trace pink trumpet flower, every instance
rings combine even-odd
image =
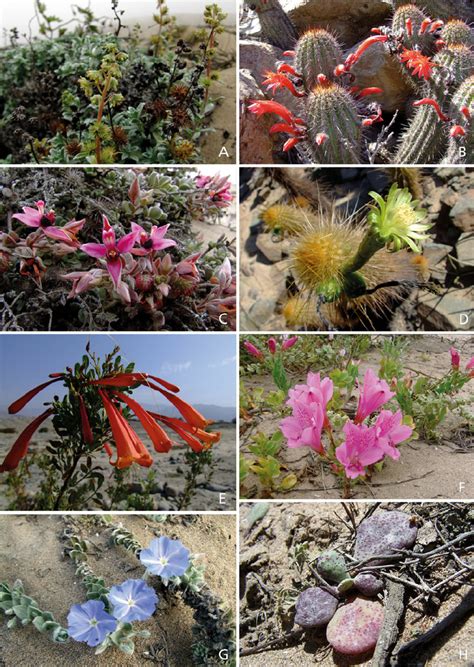
[[[379,379],[371,369],[368,369],[365,374],[362,388],[360,394],[355,423],[360,424],[366,418],[392,398],[396,394],[390,390],[389,385],[383,380]]]
[[[326,414],[327,406],[333,395],[333,381],[329,378],[324,378],[321,382],[320,373],[309,372],[307,376],[307,383],[298,385],[289,391],[287,405],[294,407],[297,401],[305,400],[318,403],[322,407],[325,425],[327,422],[327,416]]]
[[[474,377],[474,357],[472,357],[469,361],[466,366],[466,370],[469,371],[469,375],[470,377]]]
[[[272,337],[267,340],[267,346],[271,354],[274,355],[276,352],[277,348],[277,344],[276,339]]]
[[[453,347],[450,348],[451,361],[451,365],[453,370],[459,370],[460,364],[460,353]]]
[[[308,397],[302,397],[302,400],[292,400],[293,415],[286,417],[280,422],[280,428],[283,434],[287,439],[288,448],[296,448],[304,446],[308,446],[323,455],[324,449],[321,439],[321,435],[325,419],[324,411],[320,403],[308,400]]]
[[[55,214],[53,210],[45,212],[45,202],[41,200],[35,202],[36,209],[29,207],[23,207],[23,213],[15,214],[11,216],[28,226],[40,230],[49,238],[69,244],[73,243],[77,243],[75,236],[77,232],[81,230],[85,223],[85,219],[79,221],[73,220],[67,223],[64,227],[60,228],[55,226]]]
[[[133,231],[126,235],[116,242],[115,232],[111,226],[107,217],[103,214],[103,230],[102,234],[103,244],[91,243],[84,244],[80,246],[81,250],[90,256],[99,259],[105,259],[107,269],[117,290],[120,284],[122,268],[122,255],[131,251],[137,239],[138,231]]]
[[[153,225],[149,234],[146,231],[143,227],[134,222],[131,223],[132,233],[136,233],[136,241],[140,247],[131,249],[133,255],[142,256],[170,247],[176,246],[176,241],[164,238],[169,228],[169,224],[159,227]]]
[[[403,415],[400,410],[394,413],[388,410],[382,410],[378,416],[374,426],[376,434],[376,445],[381,452],[380,459],[387,455],[396,461],[400,457],[400,453],[396,446],[410,437],[413,431],[413,429],[407,425],[402,424]]]
[[[284,340],[282,344],[282,350],[284,351],[294,346],[298,340],[298,336],[294,336],[292,337]]]
[[[248,341],[244,341],[243,344],[248,353],[255,357],[259,358],[263,357],[263,354],[258,348]]]
[[[344,466],[346,477],[353,479],[365,475],[367,466],[379,461],[383,456],[376,442],[376,429],[363,424],[358,425],[348,421],[343,428],[344,433],[346,437],[344,443],[336,448],[335,454],[338,461]]]
[[[88,271],[76,271],[60,276],[64,280],[69,280],[73,281],[72,289],[68,295],[68,298],[73,298],[86,291],[99,285],[103,277],[106,273],[101,269],[91,269]]]

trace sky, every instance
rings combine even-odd
[[[8,30],[16,26],[20,33],[28,32],[28,25],[30,20],[34,15],[34,0],[0,0],[0,31],[4,28]],[[121,21],[127,26],[132,26],[138,22],[143,23],[144,26],[151,26],[153,22],[151,17],[156,10],[156,0],[120,0],[119,9],[126,11]],[[177,17],[181,24],[192,25],[201,24],[204,7],[209,4],[211,0],[168,0],[168,6],[171,14]],[[46,3],[48,12],[68,21],[72,16],[70,6],[76,4],[82,7],[88,7],[89,0],[42,0]],[[112,16],[111,0],[90,0],[90,7],[96,16]],[[227,25],[235,25],[235,0],[219,0],[218,4],[228,14]],[[33,35],[37,35],[36,24],[34,21],[31,26]]]
[[[5,413],[7,406],[34,386],[48,380],[49,373],[61,371],[81,360],[87,341],[91,339],[91,350],[102,356],[111,351],[116,344],[120,345],[123,362],[135,361],[135,369],[160,376],[181,387],[180,397],[193,403],[231,407],[236,406],[236,365],[235,361],[236,349],[235,336],[231,334],[110,334],[15,334],[0,335],[0,412]],[[55,393],[60,394],[61,384],[57,383],[47,388],[35,397],[20,414],[36,414],[46,400],[50,400]],[[138,401],[151,405],[157,400],[155,392],[142,386],[132,394]],[[166,400],[159,397],[158,401],[162,403]]]

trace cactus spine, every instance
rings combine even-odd
[[[404,4],[395,11],[392,21],[392,29],[395,34],[403,36],[403,45],[407,48],[412,48],[417,46],[423,49],[432,45],[434,41],[434,37],[426,31],[421,35],[419,33],[422,24],[427,18],[423,11],[413,4]],[[412,34],[410,35],[407,29],[407,21],[411,21],[411,30]]]
[[[466,80],[458,89],[454,94],[451,102],[450,111],[452,118],[455,119],[459,126],[464,132],[464,134],[455,134],[450,136],[449,144],[447,154],[443,162],[449,164],[459,164],[466,163],[470,164],[474,159],[474,75]]]
[[[279,0],[255,0],[252,2],[246,1],[247,6],[252,5],[259,17],[261,28],[261,34],[265,41],[275,46],[284,50],[293,47],[298,38],[296,29],[284,10],[281,5]]]
[[[296,48],[295,68],[302,77],[304,82],[306,91],[309,92],[317,83],[317,78],[319,74],[323,74],[327,77],[332,77],[336,66],[343,61],[343,53],[342,49],[335,38],[328,31],[321,29],[315,29],[307,32],[299,39]]]
[[[465,22],[457,19],[449,20],[441,30],[440,37],[449,46],[455,44],[463,44],[469,47],[473,46],[474,42],[474,38],[470,28]]]
[[[412,3],[426,12],[429,16],[439,18],[445,20],[450,18],[453,16],[459,16],[467,19],[472,14],[472,10],[468,9],[470,3],[463,0],[412,0]],[[407,4],[406,0],[392,0],[393,8],[397,9],[402,6]]]

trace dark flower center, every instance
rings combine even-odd
[[[43,215],[40,222],[40,227],[44,228],[47,227],[51,226],[53,224],[51,220],[46,216]]]
[[[142,243],[142,247],[146,249],[150,249],[153,248],[153,242],[150,238],[143,242]]]

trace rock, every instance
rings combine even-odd
[[[357,530],[354,555],[357,560],[363,560],[372,556],[380,554],[386,555],[395,553],[396,549],[404,549],[411,548],[415,542],[417,533],[417,526],[412,523],[410,515],[397,511],[381,511],[362,521]],[[379,559],[371,561],[373,565],[384,561]]]
[[[159,511],[171,511],[175,509],[173,505],[167,501],[161,500],[157,505],[156,509]]]
[[[266,548],[260,544],[254,544],[254,545],[240,553],[240,567],[248,570],[252,569],[256,569],[268,563],[268,554]]]
[[[346,655],[358,655],[371,650],[375,647],[382,628],[384,614],[383,607],[379,602],[362,598],[356,599],[339,608],[329,623],[326,633],[327,640],[336,651]]]
[[[259,118],[247,110],[248,103],[252,100],[264,99],[264,95],[249,70],[242,70],[240,73],[240,96],[242,107],[240,118],[240,159],[241,163],[255,164],[268,164],[273,163],[273,146],[269,131],[273,121],[269,118],[263,117]]]
[[[275,308],[275,302],[270,299],[262,299],[255,302],[249,311],[248,316],[258,327],[260,330],[265,324],[272,315]]]
[[[308,28],[323,27],[336,34],[338,39],[346,48],[351,46],[368,35],[370,27],[382,24],[391,15],[391,3],[387,0],[281,0],[283,8],[288,12],[290,18],[300,32],[305,32]]]
[[[323,589],[318,587],[305,589],[298,597],[296,604],[296,608],[295,623],[304,628],[315,628],[327,625],[334,615],[338,605],[338,599]]]
[[[316,563],[316,568],[319,574],[325,579],[332,582],[339,583],[345,579],[349,578],[349,575],[347,571],[345,559],[343,555],[334,550],[328,550],[319,556]]]
[[[287,253],[288,249],[288,244],[283,243],[280,239],[278,242],[273,240],[272,234],[268,233],[258,234],[256,242],[256,246],[269,262],[274,263],[281,261]]]
[[[383,582],[372,574],[357,574],[354,580],[354,584],[360,593],[365,596],[370,597],[374,596],[381,592],[384,588]]]
[[[418,532],[417,539],[417,546],[423,547],[425,551],[426,550],[431,550],[427,547],[434,547],[437,542],[438,538],[438,534],[435,529],[432,521],[426,521],[420,528]]]
[[[393,57],[384,44],[377,43],[364,53],[350,71],[356,76],[354,84],[361,88],[372,87],[380,87],[384,93],[367,99],[380,103],[384,111],[392,112],[398,110],[403,112],[407,99],[413,91],[408,78],[404,76],[400,65]]]
[[[431,276],[435,279],[444,284],[447,276],[447,265],[448,255],[452,253],[452,247],[446,244],[438,243],[428,243],[424,246],[423,255],[429,262],[429,271]]]
[[[458,264],[463,271],[472,272],[474,265],[474,233],[463,233],[459,238],[456,247]]]
[[[466,288],[462,289],[450,289],[440,295],[423,290],[418,291],[417,307],[417,311],[420,317],[423,321],[423,328],[430,331],[435,330],[440,331],[463,330],[471,330],[474,326],[474,309],[472,288]]]
[[[451,210],[450,215],[454,225],[463,232],[474,232],[474,189],[470,189],[459,198]]]

